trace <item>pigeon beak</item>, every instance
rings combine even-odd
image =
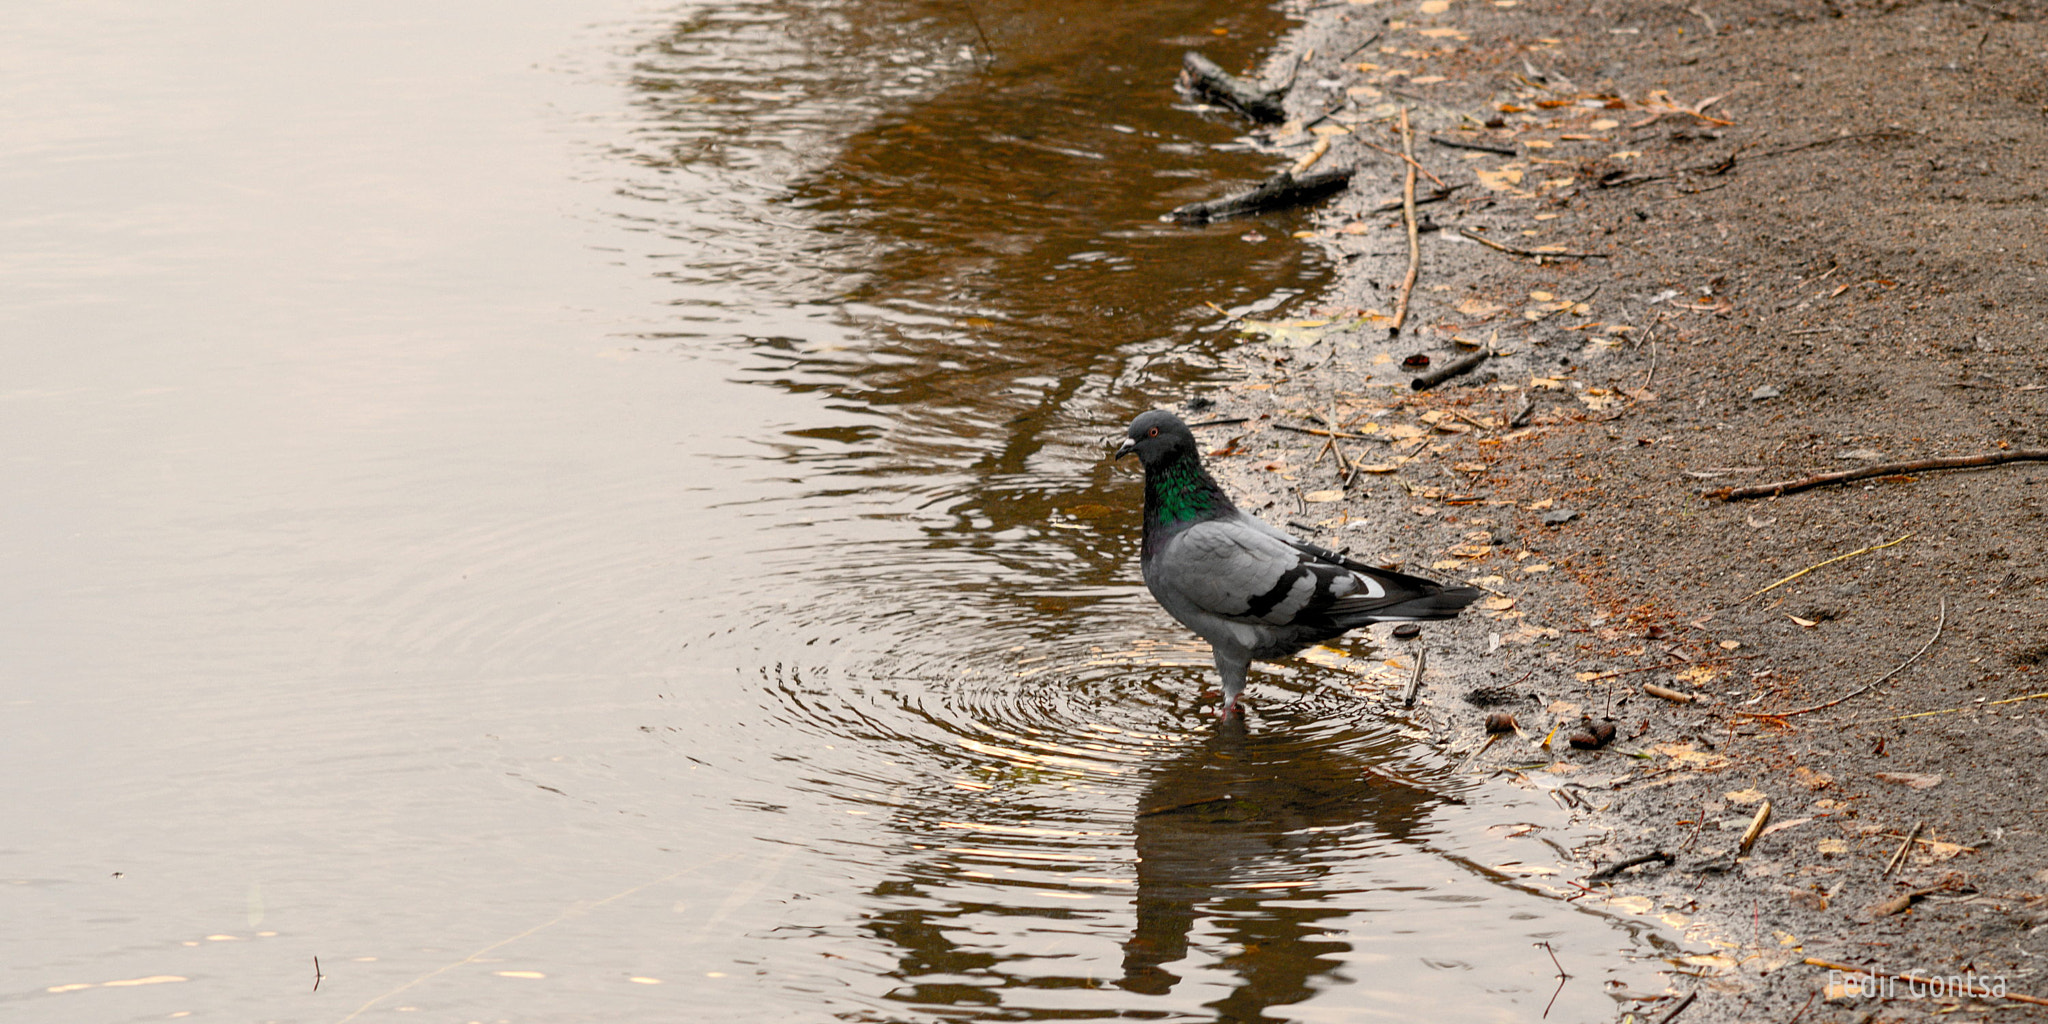
[[[1137,446],[1135,440],[1129,439],[1125,439],[1115,452],[1113,457],[1113,461],[1119,460],[1136,452]]]

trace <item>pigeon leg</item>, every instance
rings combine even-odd
[[[1218,714],[1219,718],[1227,718],[1238,710],[1238,698],[1246,684],[1248,670],[1251,660],[1249,653],[1226,650],[1222,645],[1214,646],[1214,661],[1222,681],[1223,702]]]

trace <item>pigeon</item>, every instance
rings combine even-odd
[[[1190,427],[1171,412],[1156,409],[1134,419],[1114,458],[1137,454],[1146,476],[1140,568],[1148,590],[1175,619],[1210,643],[1222,684],[1221,718],[1235,713],[1251,661],[1279,659],[1373,622],[1451,619],[1482,595],[1475,587],[1456,587],[1356,563],[1337,553],[1292,536],[1237,508],[1202,464]]]

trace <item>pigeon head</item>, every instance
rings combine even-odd
[[[1188,426],[1170,411],[1154,410],[1139,415],[1129,426],[1126,439],[1114,455],[1119,459],[1135,453],[1148,471],[1172,465],[1195,453],[1197,444]]]

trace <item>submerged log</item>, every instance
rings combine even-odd
[[[1170,218],[1180,223],[1199,224],[1309,203],[1341,190],[1347,186],[1353,174],[1353,168],[1345,167],[1321,171],[1298,178],[1284,170],[1251,190],[1214,200],[1186,204],[1171,211]]]
[[[1183,80],[1198,95],[1214,98],[1259,122],[1278,123],[1287,119],[1282,101],[1287,89],[1267,90],[1248,80],[1232,75],[1200,53],[1189,51],[1184,56]]]

